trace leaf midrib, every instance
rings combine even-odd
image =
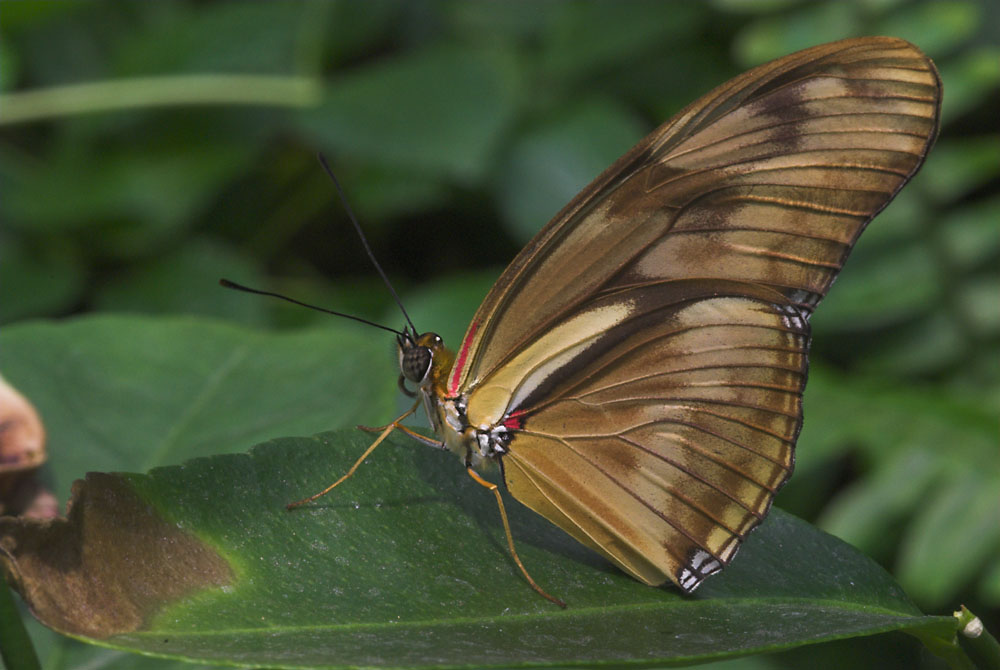
[[[289,632],[347,632],[396,628],[424,628],[460,625],[476,626],[527,621],[570,619],[592,616],[610,617],[617,614],[648,610],[662,610],[678,609],[691,616],[691,609],[718,608],[721,603],[735,603],[742,607],[751,605],[776,604],[789,606],[804,605],[813,609],[827,609],[887,616],[903,620],[919,620],[925,623],[950,621],[950,617],[910,613],[870,605],[846,606],[844,601],[825,599],[793,598],[749,598],[745,599],[710,600],[669,604],[651,602],[647,603],[610,606],[596,606],[572,608],[564,612],[511,614],[486,617],[473,617],[467,616],[444,619],[424,619],[411,621],[359,622],[347,624],[334,624],[287,626],[264,626],[257,628],[230,628],[214,631],[178,631],[165,629],[131,632],[128,637],[161,637],[167,633],[174,638],[205,638],[263,633]],[[896,630],[896,626],[884,626],[872,630]]]
[[[170,427],[158,444],[149,450],[150,456],[144,464],[143,469],[148,470],[158,465],[163,464],[177,442],[177,437],[182,434],[200,412],[211,405],[211,399],[218,395],[218,390],[240,364],[247,359],[254,346],[246,344],[234,349],[229,356],[221,362],[214,373],[206,378],[198,394],[194,396],[186,408],[176,416],[175,420],[170,423]]]

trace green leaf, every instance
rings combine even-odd
[[[952,594],[971,584],[986,562],[1000,551],[1000,506],[997,501],[1000,490],[1000,471],[995,469],[970,467],[936,486],[926,504],[921,506],[903,541],[900,554],[899,577],[919,601],[936,608],[947,606]]]
[[[664,43],[674,43],[699,33],[710,19],[710,15],[696,3],[664,3],[657,0],[634,0],[628,3],[606,2],[578,2],[558,4],[548,28],[542,36],[538,65],[546,80],[563,85],[569,80],[580,77],[593,78],[595,74],[619,66],[627,66],[648,54],[655,53]]]
[[[396,371],[389,343],[350,323],[291,334],[270,335],[220,323],[180,317],[164,318],[104,316],[74,320],[66,323],[32,323],[7,326],[0,335],[0,368],[6,378],[37,406],[45,423],[57,492],[66,491],[71,480],[90,470],[142,470],[200,455],[238,451],[264,439],[289,434],[307,434],[330,428],[386,420],[394,411]]]
[[[154,251],[163,237],[188,223],[196,213],[203,209],[216,190],[246,164],[251,152],[247,147],[222,141],[202,139],[198,146],[178,153],[173,143],[183,141],[176,131],[171,138],[148,137],[125,148],[107,148],[102,151],[100,169],[89,163],[89,155],[68,153],[39,164],[7,152],[0,154],[0,177],[7,181],[4,202],[5,221],[14,230],[63,234],[76,229],[86,229],[92,236],[98,229],[101,233],[100,253],[104,255]]]
[[[955,49],[968,41],[982,24],[984,7],[982,3],[959,0],[940,1],[909,4],[882,20],[876,29],[875,34],[899,36],[912,42],[933,57]]]
[[[439,174],[430,173],[421,169],[400,169],[389,164],[376,162],[366,164],[356,163],[335,167],[339,179],[350,196],[351,205],[366,228],[388,218],[410,216],[417,212],[426,211],[449,201],[449,182]],[[331,184],[325,179],[324,187],[328,192]]]
[[[967,394],[945,392],[939,389],[912,387],[894,387],[879,376],[841,376],[815,363],[811,367],[804,407],[805,419],[798,452],[804,459],[814,452],[829,453],[838,442],[851,442],[861,448],[867,467],[880,467],[893,462],[899,450],[925,450],[933,454],[944,464],[986,463],[995,468],[999,464],[990,456],[995,450],[995,418],[987,400]]]
[[[922,171],[922,182],[924,189],[940,203],[947,204],[959,199],[995,179],[1000,172],[1000,135],[993,134],[949,139],[939,141],[927,161]]]
[[[579,104],[560,114],[551,121],[523,135],[513,146],[501,172],[499,189],[502,209],[508,226],[517,239],[526,242],[554,215],[584,187],[641,138],[643,129],[634,116],[618,105],[598,99]]]
[[[230,248],[212,240],[202,238],[189,240],[184,246],[173,252],[161,254],[129,273],[120,273],[96,294],[95,307],[102,310],[148,313],[201,314],[228,318],[256,324],[263,323],[264,301],[235,298],[231,292],[221,290],[217,283],[220,277],[240,277],[242,281],[257,285],[264,283],[258,271],[247,258],[238,255]]]
[[[508,558],[498,515],[487,494],[465,476],[455,457],[399,438],[390,441],[342,488],[306,508],[288,513],[284,503],[323,486],[346,469],[371,438],[352,430],[307,438],[285,438],[260,445],[249,453],[217,456],[151,471],[148,475],[92,475],[78,490],[73,519],[56,532],[46,525],[43,543],[28,524],[5,520],[0,527],[14,579],[43,618],[48,599],[57,600],[64,588],[49,566],[63,557],[81,555],[94,572],[67,575],[68,581],[87,585],[74,592],[78,618],[56,619],[62,629],[112,646],[196,660],[261,665],[347,666],[351,665],[438,666],[571,662],[587,666],[628,660],[689,661],[786,648],[842,637],[911,629],[954,630],[951,618],[922,616],[883,570],[850,547],[777,510],[751,538],[734,564],[688,599],[669,587],[650,588],[628,578],[524,508],[512,505],[511,517],[522,557],[538,581],[571,604],[561,612],[529,590]],[[136,563],[144,567],[142,584],[136,584]]]
[[[941,283],[936,271],[935,259],[931,249],[920,241],[898,246],[893,254],[872,258],[872,262],[866,263],[860,257],[852,259],[847,271],[840,275],[813,321],[814,327],[821,329],[844,329],[863,323],[869,325],[891,323],[923,312],[941,296]]]
[[[971,584],[986,571],[999,539],[996,530],[988,530],[996,515],[983,509],[995,503],[1000,484],[1000,464],[995,457],[996,445],[995,413],[987,398],[915,388],[893,388],[877,377],[852,376],[842,379],[817,366],[811,371],[804,411],[806,418],[797,449],[798,463],[805,472],[822,465],[822,457],[842,450],[845,444],[854,446],[853,462],[862,473],[839,493],[821,516],[819,526],[888,563],[896,561],[907,566],[901,581],[924,608],[943,607],[956,587]]]
[[[36,246],[25,244],[22,238],[0,234],[0,286],[3,286],[4,296],[0,304],[0,322],[6,323],[37,315],[60,313],[72,307],[83,291],[85,273],[77,249],[63,241],[54,241],[47,245]]]
[[[21,65],[19,55],[9,44],[9,40],[5,39],[0,44],[0,62],[4,63],[5,67],[0,70],[0,91],[6,92],[11,90],[18,79]]]
[[[437,5],[446,8],[445,14],[451,34],[461,35],[466,44],[516,44],[538,39],[542,35],[552,30],[553,21],[565,10],[561,3],[525,3],[462,2]]]
[[[711,5],[721,11],[736,14],[745,14],[770,13],[775,11],[787,9],[799,3],[800,0],[711,0]]]
[[[942,81],[947,82],[944,92],[942,116],[946,124],[964,114],[974,110],[978,105],[983,105],[990,97],[995,95],[1000,84],[1000,47],[989,45],[967,50],[955,58],[939,63]]]
[[[41,658],[42,666],[45,670],[79,670],[83,668],[99,668],[103,670],[204,670],[218,666],[197,665],[177,660],[144,656],[84,643],[57,633],[47,628],[25,612],[27,627]]]
[[[508,556],[498,514],[489,495],[466,477],[455,457],[397,436],[387,441],[341,489],[303,509],[286,513],[283,504],[322,488],[349,467],[372,437],[352,430],[307,438],[282,438],[257,446],[248,453],[205,457],[138,475],[93,475],[77,489],[74,521],[42,526],[5,519],[2,534],[8,568],[37,613],[60,598],[62,579],[77,585],[69,600],[78,615],[62,613],[61,629],[81,623],[105,645],[194,660],[255,665],[435,665],[569,663],[591,666],[628,660],[644,665],[718,658],[894,630],[927,630],[942,636],[955,629],[951,618],[922,616],[884,571],[852,548],[777,510],[751,537],[732,566],[687,599],[670,587],[650,588],[632,580],[516,502],[509,509],[521,556],[539,583],[571,604],[562,612],[528,589]],[[33,399],[48,424],[54,472],[76,476],[86,469],[139,469],[196,455],[241,450],[264,435],[301,431],[318,422],[334,425],[392,417],[384,399],[395,375],[377,362],[385,341],[345,328],[275,336],[189,319],[103,317],[58,324],[12,326],[0,335],[0,361],[9,379]],[[69,556],[71,569],[51,572]]]
[[[703,670],[799,670],[806,668],[817,670],[840,670],[847,668],[854,670],[943,670],[948,667],[943,662],[927,653],[920,645],[914,645],[912,637],[904,633],[890,633],[882,635],[864,638],[851,638],[802,647],[775,653],[714,662],[697,666]]]
[[[398,168],[428,170],[470,182],[482,177],[488,166],[487,161],[515,111],[517,71],[513,59],[503,52],[444,46],[409,53],[406,58],[388,59],[356,70],[331,82],[322,105],[298,114],[298,127],[334,154],[346,153],[371,162],[390,164]]]
[[[307,3],[296,7],[283,3],[241,3],[225,2],[203,7],[178,5],[159,14],[158,19],[135,23],[136,28],[123,34],[124,38],[115,51],[113,60],[117,76],[135,76],[166,73],[174,74],[188,72],[235,72],[289,74],[295,72],[296,42],[304,22],[318,19]]]
[[[991,564],[981,580],[980,585],[980,591],[986,603],[994,607],[1000,606],[1000,558],[994,557],[991,562]]]
[[[824,517],[823,528],[828,532],[866,550],[874,556],[889,555],[898,538],[892,531],[909,518],[940,479],[941,465],[939,460],[925,450],[900,450],[893,454],[884,465],[874,470],[862,483],[841,492],[833,506],[829,507]]]
[[[967,271],[986,264],[990,259],[1000,253],[1000,197],[994,197],[961,207],[955,207],[947,214],[940,227],[940,235],[950,262],[958,269]]]
[[[977,335],[988,336],[994,336],[1000,333],[1000,305],[996,299],[1000,285],[1000,273],[991,273],[966,282],[961,288],[958,298],[959,304],[963,307],[970,326]]]
[[[862,25],[858,10],[854,3],[844,2],[815,2],[805,4],[794,10],[757,19],[743,28],[733,43],[734,54],[738,62],[745,67],[750,67],[805,48],[857,34]]]
[[[73,18],[74,13],[85,11],[85,6],[75,2],[58,2],[38,3],[11,3],[4,10],[4,32],[17,35],[22,34],[26,29],[49,22],[55,22],[67,16]]]
[[[952,372],[969,352],[968,336],[962,332],[963,323],[955,319],[954,309],[943,303],[935,311],[920,319],[907,321],[898,328],[881,332],[877,341],[872,342],[870,350],[858,356],[858,371],[870,376],[884,375],[893,378],[905,377],[911,375],[942,373]]]

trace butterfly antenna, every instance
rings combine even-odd
[[[301,306],[317,311],[352,320],[394,333],[399,336],[407,338],[406,334],[393,328],[356,316],[327,309],[299,301],[284,295],[272,292],[260,290],[245,286],[224,278],[219,280],[220,285],[224,287],[249,293],[277,298]]]
[[[358,221],[347,201],[346,196],[338,180],[329,166],[323,154],[318,154],[318,158],[322,166],[334,184],[336,188],[345,210],[360,239],[367,254],[401,311],[412,332],[416,335],[417,331],[402,302],[383,269],[374,255]]]

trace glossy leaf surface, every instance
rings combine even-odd
[[[882,570],[846,545],[780,512],[750,537],[734,566],[687,599],[671,589],[640,585],[514,502],[510,513],[522,556],[540,582],[570,603],[568,611],[557,610],[526,588],[508,556],[493,501],[463,473],[454,457],[399,438],[382,447],[338,493],[294,513],[284,512],[283,503],[322,487],[349,465],[369,441],[366,435],[347,431],[310,438],[285,438],[260,445],[249,453],[208,457],[138,475],[92,478],[91,492],[125,492],[148,504],[113,507],[114,532],[161,523],[221,556],[232,573],[228,584],[196,591],[151,610],[140,631],[103,638],[102,644],[205,661],[281,666],[526,664],[544,662],[591,664],[613,661],[644,663],[715,658],[898,629],[950,626],[948,618],[922,616]],[[149,345],[142,355],[182,378],[191,351],[219,342],[241,349],[263,341],[282,352],[282,368],[247,374],[243,410],[267,415],[285,381],[314,389],[346,367],[333,348],[326,365],[306,364],[317,353],[308,346],[281,351],[282,341],[318,342],[260,335],[191,320],[115,318],[83,320],[65,325],[28,325],[6,330],[1,341],[10,378],[24,388],[59,388],[60,392],[33,396],[52,429],[53,468],[70,474],[65,455],[74,436],[85,435],[107,400],[100,387],[137,388],[151,379],[130,341],[137,339]],[[183,421],[170,409],[191,399],[188,386],[161,383],[158,399],[143,412],[149,432],[134,429],[131,415],[103,415],[102,431],[130,438],[132,463],[180,461],[185,450],[158,451],[156,437],[171,427],[181,436]],[[71,363],[72,341],[78,361],[105,349],[100,376]],[[197,442],[201,451],[238,449],[238,440],[221,434],[211,443]],[[387,378],[358,378],[355,391],[381,389]],[[202,357],[206,380],[226,367]],[[142,546],[122,536],[105,551]],[[93,436],[79,445],[85,458],[94,458]],[[345,341],[331,331],[330,343]],[[163,578],[151,568],[148,580]]]
[[[295,512],[285,512],[284,502],[321,486],[348,467],[368,438],[349,431],[264,443],[247,454],[217,456],[154,470],[148,475],[93,475],[84,487],[86,528],[110,527],[100,550],[112,564],[124,554],[139,556],[167,528],[222,558],[230,573],[217,585],[191,590],[154,605],[149,594],[177,564],[148,559],[147,588],[115,604],[102,599],[100,612],[119,612],[137,602],[146,615],[124,623],[119,617],[99,630],[90,614],[61,622],[60,628],[118,647],[206,661],[289,666],[514,664],[571,660],[583,664],[631,660],[694,660],[789,647],[848,636],[925,627],[947,631],[949,618],[921,616],[887,574],[850,547],[779,511],[750,538],[732,568],[687,599],[671,588],[651,588],[637,583],[520,506],[510,513],[522,555],[538,580],[571,604],[560,612],[526,588],[508,557],[493,502],[463,474],[453,457],[398,438],[382,448],[338,494]],[[31,605],[45,618],[45,598],[58,598],[62,584],[52,579],[33,582],[33,567],[57,560],[42,547],[33,555],[17,554],[12,537],[23,547],[30,532],[7,520],[2,525],[4,547],[15,557],[23,591],[35,590]],[[119,573],[94,573],[101,594],[122,594]],[[205,573],[194,563],[189,577],[200,579]],[[81,537],[84,552],[92,532]]]

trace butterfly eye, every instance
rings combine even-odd
[[[423,383],[430,369],[432,358],[432,352],[430,348],[419,346],[411,346],[403,351],[401,355],[400,365],[401,371],[407,380],[417,384]]]

